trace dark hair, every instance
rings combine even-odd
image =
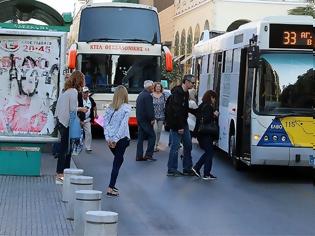
[[[202,102],[206,103],[211,104],[211,97],[216,98],[217,98],[217,95],[215,91],[211,90],[207,90],[204,94],[202,98]]]
[[[188,74],[184,75],[182,82],[183,83],[185,83],[186,79],[187,80],[191,82],[192,78],[193,80],[195,76],[191,74]]]

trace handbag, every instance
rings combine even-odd
[[[200,122],[200,124],[198,128],[198,133],[200,134],[209,135],[213,137],[218,137],[219,133],[219,127],[216,121],[213,121],[209,123],[204,123],[203,117]]]
[[[71,112],[70,111],[70,115],[69,130],[69,138],[72,139],[80,139],[81,135],[81,129],[80,120],[75,111]]]

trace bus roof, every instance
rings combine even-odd
[[[80,9],[83,10],[84,8],[95,7],[118,7],[135,8],[141,8],[155,11],[156,12],[157,12],[157,8],[152,6],[140,4],[130,3],[111,2],[95,3],[93,3],[93,1],[90,1]]]
[[[273,23],[274,24],[285,24],[308,25],[313,25],[315,28],[315,20],[310,16],[300,16],[293,15],[289,16],[271,16],[263,18],[259,21],[246,23],[247,24],[242,25],[237,29],[233,31],[225,33],[214,38],[198,42],[193,49],[193,56],[196,57],[204,55],[209,54],[209,52],[217,52],[235,48],[239,48],[244,46],[249,45],[249,40],[255,35],[259,35],[261,31],[261,27],[267,24]],[[239,35],[239,41],[237,44],[235,41]]]

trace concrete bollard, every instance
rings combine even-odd
[[[82,170],[84,169],[64,169],[64,173],[63,190],[62,194],[63,192],[62,200],[63,202],[67,202],[69,201],[70,191],[70,176],[75,175],[82,175],[84,171]]]
[[[72,220],[74,219],[74,207],[75,195],[75,191],[80,190],[92,190],[93,188],[93,177],[87,176],[83,176],[77,175],[79,176],[71,176],[70,179],[70,191],[69,200],[67,204],[67,219]]]
[[[117,236],[118,218],[118,213],[106,211],[87,211],[85,215],[85,219],[84,236],[104,236],[102,235],[111,236]]]
[[[76,199],[74,205],[74,235],[77,236],[83,236],[84,234],[84,221],[85,213],[88,211],[97,211],[101,210],[101,199],[102,193],[101,191],[91,190],[80,190],[75,192],[75,197]]]

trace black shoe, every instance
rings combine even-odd
[[[174,171],[169,171],[167,172],[167,176],[169,176],[178,177],[183,175],[180,171],[176,170]]]
[[[158,159],[156,159],[151,156],[145,156],[144,159],[146,159],[148,161],[155,161]]]
[[[193,167],[192,170],[193,171],[195,176],[200,177],[201,177],[200,170],[195,169],[195,167]]]
[[[217,177],[211,174],[208,176],[205,175],[202,179],[207,180],[213,180],[217,179]]]
[[[138,157],[137,156],[136,161],[147,161],[147,159],[142,157]]]
[[[195,176],[195,175],[194,171],[190,169],[191,170],[183,170],[183,175],[188,176]]]

